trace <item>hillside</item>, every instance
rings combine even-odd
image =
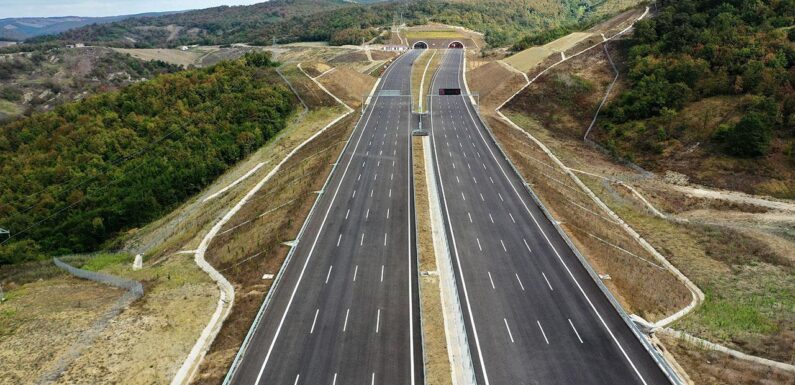
[[[598,126],[594,139],[605,146],[615,155],[657,172],[673,171],[687,176],[694,182],[715,187],[795,199],[795,29],[795,7],[791,1],[765,2],[687,0],[666,3],[655,17],[639,23],[633,38],[622,50],[626,62],[621,72],[626,78],[626,87],[607,108],[605,117]]]
[[[94,250],[128,229],[150,222],[202,189],[231,165],[259,147],[284,127],[286,118],[293,110],[295,101],[290,91],[279,83],[268,54],[247,54],[243,60],[222,63],[210,68],[160,76],[153,80],[132,85],[117,92],[100,94],[78,102],[63,105],[50,112],[36,114],[0,127],[0,160],[4,177],[0,182],[0,224],[12,231],[13,237],[0,244],[0,264],[35,259],[46,253]]]
[[[178,71],[180,67],[159,61],[142,61],[100,46],[75,49],[60,48],[23,53],[0,55],[0,122],[19,116],[27,112],[44,111],[50,110],[60,104],[82,98],[97,92],[110,91],[138,81],[149,79],[159,74]]]
[[[274,0],[247,6],[222,6],[150,18],[135,18],[109,24],[94,25],[78,28],[55,35],[31,39],[32,43],[52,41],[88,42],[94,44],[102,43],[106,45],[121,47],[171,47],[186,44],[202,44],[235,43],[235,37],[285,19],[353,5],[342,0]]]
[[[524,35],[537,33],[549,28],[583,24],[639,2],[632,0],[582,1],[568,0],[560,1],[538,0],[500,0],[478,1],[473,0],[388,2],[360,5],[331,0],[277,0],[250,6],[213,8],[154,18],[132,19],[105,25],[83,27],[60,34],[31,40],[31,42],[83,42],[121,47],[171,47],[183,44],[215,44],[250,43],[268,46],[275,40],[280,43],[300,41],[329,41],[333,44],[360,44],[363,38],[368,40],[377,36],[375,28],[391,26],[401,14],[407,24],[423,24],[430,21],[461,26],[483,32],[487,43],[493,47],[509,45]]]
[[[175,13],[173,12],[149,13],[103,17],[84,17],[76,16],[54,17],[33,17],[11,18],[0,19],[0,40],[18,41],[41,35],[56,34],[72,29],[94,24],[102,24],[109,23],[131,18],[152,17]]]

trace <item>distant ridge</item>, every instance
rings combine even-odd
[[[55,34],[71,29],[85,26],[93,24],[104,24],[123,20],[131,18],[152,17],[179,13],[184,11],[172,11],[170,12],[154,12],[126,15],[102,17],[89,17],[73,16],[51,17],[32,17],[10,18],[0,19],[0,40],[19,41],[40,35]]]

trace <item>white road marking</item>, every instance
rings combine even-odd
[[[568,321],[578,339],[581,344],[583,343],[583,341],[580,336],[577,330],[573,324],[571,320],[572,319],[568,319]]]
[[[355,188],[353,191],[353,193],[351,198],[355,198],[356,192]]]
[[[498,194],[502,202],[504,202],[504,200],[501,194],[498,192]]]
[[[532,252],[532,251],[529,245],[526,240],[526,239],[523,238],[523,241],[526,247],[531,254]]]
[[[386,215],[386,219],[389,219],[390,215],[390,210],[388,207]]]
[[[384,274],[384,265],[382,265],[381,268],[380,278],[380,282],[383,282]]]
[[[522,290],[523,291],[525,291],[525,289],[518,275],[518,273],[515,273],[516,278],[519,283]]]
[[[470,212],[467,213],[470,223],[474,223],[473,222]]]
[[[379,333],[380,327],[380,309],[378,309],[377,312],[376,330],[376,333]]]
[[[377,180],[377,173],[375,173],[374,176],[374,181]]]
[[[343,332],[345,332],[347,328],[347,324],[349,315],[350,308],[349,307],[346,311],[346,316],[344,321]]]
[[[346,213],[345,218],[347,221],[350,211],[350,209],[348,209]]]
[[[330,268],[329,268],[325,282],[326,283],[328,283],[329,278],[333,268],[333,265],[330,265]]]
[[[371,378],[371,385],[374,385],[375,383],[374,373],[373,371]]]
[[[507,322],[507,319],[504,318],[504,320],[505,326],[509,335],[510,339],[512,343],[515,343],[511,331]]]
[[[473,180],[475,184],[477,184],[477,180],[473,175]]]
[[[371,189],[371,192],[370,197],[372,197],[374,192],[374,189]]]
[[[390,180],[393,180],[394,176],[394,173],[391,173],[390,178]]]
[[[359,181],[361,178],[361,172],[357,177],[357,181]]]
[[[491,213],[489,213],[489,216],[491,223],[495,223],[494,221]]]
[[[491,271],[487,272],[488,274],[489,279],[492,287],[494,289],[496,289],[494,282],[492,278],[492,276],[490,272]]]
[[[485,199],[483,195],[482,194],[481,192],[480,194],[481,200],[484,201],[485,201]]]
[[[541,322],[537,320],[537,323],[540,330],[547,344],[549,344],[549,341],[540,323]]]
[[[387,233],[385,233],[384,236],[384,246],[388,245],[387,244]]]
[[[339,247],[341,239],[342,234],[341,232],[338,238],[337,245],[335,246]]]
[[[489,177],[490,180],[493,185],[495,183],[492,177]]]
[[[457,183],[461,184],[460,183],[460,180],[458,176],[456,176]]]
[[[369,219],[369,211],[371,210],[367,209],[366,212],[366,219]]]
[[[357,277],[358,269],[358,265],[355,265],[355,269],[353,277],[353,282],[355,282]]]
[[[299,373],[296,377],[294,384],[295,385],[297,385],[299,381],[300,375]]]
[[[513,223],[517,223],[516,222],[514,218],[510,212],[509,211],[509,215]]]
[[[555,291],[554,290],[551,285],[549,280],[547,278],[544,272],[542,272],[542,275],[546,282],[548,286],[551,291]]]
[[[360,242],[360,246],[363,245],[363,241],[364,237],[365,234],[363,232],[361,238]]]
[[[390,187],[388,195],[391,199],[392,192],[392,190]]]
[[[481,245],[479,241],[479,238],[476,237],[476,239],[478,246],[479,250],[482,251],[482,249]]]
[[[319,312],[319,307],[316,311],[311,328],[309,334],[312,334],[315,327],[315,326]]]
[[[501,243],[502,247],[506,253],[507,251],[507,249],[502,239],[500,239],[500,243]]]
[[[464,201],[466,200],[464,192],[462,190],[461,194]]]
[[[332,385],[336,385],[337,375],[337,373],[334,373],[334,375]]]

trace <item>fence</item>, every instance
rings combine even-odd
[[[54,383],[63,373],[99,335],[107,326],[121,311],[143,295],[143,287],[140,282],[128,279],[80,269],[70,265],[55,257],[53,261],[55,265],[76,277],[106,284],[124,289],[126,293],[92,325],[80,334],[77,339],[63,355],[56,360],[52,368],[44,373],[36,383],[41,384]]]
[[[140,282],[128,279],[91,271],[80,269],[70,265],[56,257],[52,259],[56,266],[65,270],[76,277],[106,284],[127,290],[130,293],[134,300],[139,298],[144,294],[142,285]]]

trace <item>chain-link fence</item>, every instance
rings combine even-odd
[[[80,269],[70,265],[56,257],[53,261],[55,265],[76,277],[106,284],[127,290],[118,300],[87,329],[78,335],[68,350],[58,357],[55,362],[39,379],[36,383],[43,384],[54,383],[81,354],[99,335],[116,316],[133,302],[143,295],[143,287],[140,282],[128,279]]]
[[[124,289],[131,293],[134,297],[134,299],[140,298],[143,294],[143,287],[140,282],[128,279],[91,271],[80,269],[70,265],[64,262],[60,259],[56,257],[53,261],[55,265],[65,270],[76,277],[106,284]]]

